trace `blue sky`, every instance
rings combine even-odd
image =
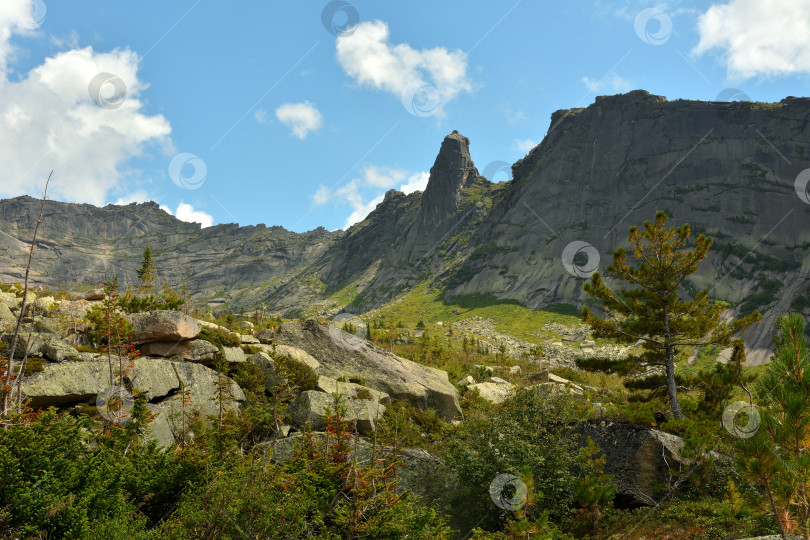
[[[342,228],[363,218],[388,189],[422,190],[443,137],[454,129],[470,137],[473,161],[497,181],[508,179],[508,166],[542,140],[554,110],[591,105],[595,96],[642,89],[674,99],[777,101],[789,95],[810,96],[810,2],[806,0],[746,0],[658,2],[632,1],[387,2],[306,0],[293,2],[203,0],[119,2],[100,0],[1,0],[0,17],[0,196],[39,195],[48,172],[54,168],[51,199],[98,204],[154,200],[181,219],[200,222],[280,225],[295,231]]]

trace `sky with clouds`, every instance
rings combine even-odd
[[[509,180],[509,166],[542,140],[554,110],[588,106],[596,96],[642,89],[674,99],[778,101],[787,96],[810,96],[810,0],[737,0],[652,2],[640,0],[542,2],[538,0],[411,2],[325,0],[283,3],[200,0],[113,2],[102,0],[0,0],[0,197],[39,196],[49,171],[55,170],[49,192],[51,199],[106,205],[153,200],[180,219],[208,226],[220,223],[281,225],[295,231],[345,228],[363,219],[391,188],[408,193],[423,189],[443,137],[454,129],[471,138],[471,154],[480,172],[488,171],[493,181]]]

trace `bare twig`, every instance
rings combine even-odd
[[[41,201],[40,213],[34,229],[25,275],[23,294],[14,334],[13,333],[12,341],[8,349],[8,364],[2,389],[3,403],[2,414],[7,415],[9,411],[11,391],[11,365],[25,312],[29,285],[30,268],[31,269],[38,231],[43,219],[44,208],[47,197],[47,190],[53,171],[51,171],[46,182]]]

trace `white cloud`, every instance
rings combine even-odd
[[[597,81],[586,76],[581,79],[590,92],[598,93],[600,92],[619,93],[628,91],[632,89],[632,83],[617,74],[610,74]]]
[[[143,190],[138,190],[134,192],[120,197],[112,204],[117,205],[127,205],[133,203],[143,203],[152,200],[150,196]]]
[[[409,194],[416,191],[424,191],[427,185],[429,178],[429,172],[419,172],[409,177],[407,183],[400,186],[399,190],[405,194]]]
[[[316,192],[313,196],[313,200],[314,204],[320,206],[325,204],[330,201],[331,195],[331,190],[325,185],[321,184]]]
[[[806,0],[782,0],[764,3],[760,0],[731,0],[727,3],[713,5],[698,18],[698,29],[701,39],[692,52],[699,55],[711,50],[719,50],[730,78],[750,78],[758,75],[771,76],[810,72],[810,3]]]
[[[518,150],[522,152],[527,153],[540,143],[536,141],[531,139],[524,139],[520,140],[515,140],[515,146]]]
[[[90,47],[59,52],[28,72],[18,75],[15,81],[9,81],[4,68],[13,60],[14,50],[10,42],[12,34],[29,33],[25,17],[30,17],[30,0],[3,0],[0,4],[0,163],[4,164],[0,182],[0,197],[27,194],[39,197],[49,171],[55,171],[49,189],[49,197],[72,202],[87,202],[98,205],[104,204],[110,192],[119,191],[128,175],[125,165],[129,159],[141,155],[149,143],[170,144],[170,126],[165,117],[144,115],[139,95],[147,87],[138,77],[138,55],[130,50],[118,49],[108,52],[96,52]],[[92,101],[88,90],[91,80],[102,71],[118,76],[126,87],[126,97],[117,108],[102,108]],[[101,86],[101,94],[108,97],[113,85]]]
[[[388,188],[392,187],[406,178],[408,173],[405,170],[392,168],[380,167],[373,165],[367,165],[363,171],[363,179],[366,185],[382,188]]]
[[[410,173],[403,169],[366,165],[359,176],[334,191],[325,185],[321,185],[312,197],[314,204],[320,206],[330,202],[342,205],[349,205],[354,209],[347,219],[344,228],[348,227],[365,219],[384,198],[384,194],[379,193],[378,189],[389,189],[399,185],[399,190],[406,194],[419,190],[424,191],[430,174],[426,172]],[[366,203],[365,198],[369,195],[362,193],[372,191],[377,193]]]
[[[353,225],[362,221],[383,201],[385,195],[379,195],[367,203],[355,205],[355,209],[354,210],[347,219],[344,225],[344,230],[347,229]]]
[[[12,34],[27,34],[31,32],[31,28],[35,27],[31,0],[4,0],[0,4],[0,84],[6,80],[7,63],[13,50],[10,40]]]
[[[160,205],[161,209],[170,214],[175,216],[179,220],[192,223],[200,223],[204,229],[213,225],[213,216],[201,211],[194,210],[193,206],[186,203],[180,202],[176,211],[177,212],[172,212],[170,208],[164,205]]]
[[[267,121],[267,116],[268,112],[264,109],[263,108],[259,108],[255,111],[254,116],[255,120],[260,124],[265,124]]]
[[[420,81],[433,85],[439,96],[438,111],[462,92],[470,92],[473,87],[467,75],[467,56],[461,49],[451,52],[444,48],[439,48],[416,50],[406,43],[394,45],[389,42],[389,28],[385,22],[374,20],[360,23],[353,32],[340,35],[337,39],[336,47],[338,61],[345,72],[360,84],[391,93],[401,100],[404,94],[416,90]]]
[[[515,126],[521,123],[526,121],[528,118],[524,111],[520,110],[513,110],[508,108],[504,110],[504,115],[507,121],[510,125]]]
[[[280,106],[275,112],[278,120],[291,129],[292,133],[298,138],[303,140],[311,131],[316,131],[321,127],[323,119],[321,114],[315,106],[308,101],[301,103],[287,103]]]

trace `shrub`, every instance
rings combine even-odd
[[[581,418],[570,400],[563,397],[547,397],[534,389],[522,389],[490,415],[480,414],[476,417],[469,413],[457,437],[450,441],[448,463],[456,469],[466,489],[459,494],[459,499],[465,501],[472,516],[491,516],[484,523],[485,528],[501,528],[510,513],[493,508],[489,493],[491,482],[500,474],[512,474],[529,480],[533,485],[530,496],[533,503],[526,518],[541,520],[545,511],[554,522],[562,522],[567,519],[576,502],[572,488],[577,478],[578,451],[573,436],[564,435],[563,424]],[[583,475],[588,472],[579,467]]]
[[[218,347],[237,347],[241,346],[241,342],[239,338],[232,333],[219,328],[213,328],[203,327],[198,335],[198,339],[202,339],[207,341]]]
[[[312,368],[306,364],[288,357],[279,355],[275,359],[277,368],[282,376],[289,379],[291,383],[295,385],[300,391],[314,390],[317,385],[318,377]]]
[[[37,357],[30,357],[26,360],[25,369],[25,375],[30,375],[34,373],[43,371],[45,362],[43,358]]]
[[[250,355],[258,353],[263,351],[264,349],[261,348],[254,345],[247,344],[245,345],[241,345],[241,349],[248,355]]]

